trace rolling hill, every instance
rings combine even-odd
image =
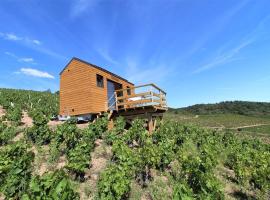
[[[175,114],[180,113],[192,114],[197,115],[218,114],[235,114],[253,116],[270,116],[270,103],[266,102],[259,102],[239,101],[224,101],[226,102],[222,102],[213,104],[197,104],[195,105],[182,108],[176,108],[178,109],[171,108],[170,107],[169,112],[174,112]]]

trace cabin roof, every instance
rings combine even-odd
[[[101,67],[88,62],[83,60],[76,57],[73,57],[63,69],[60,73],[60,76],[63,72],[73,60],[77,60],[78,61],[86,64],[90,66],[105,72],[106,73],[111,74],[111,75],[120,79],[124,81],[129,83],[130,84],[134,85],[134,84],[130,82],[126,79],[124,79],[124,78],[109,71]]]

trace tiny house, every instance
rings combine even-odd
[[[116,89],[130,88],[134,86],[134,84],[119,76],[100,67],[77,58],[72,58],[71,60],[65,67],[60,74],[60,115],[74,116],[99,113],[105,111],[107,105],[105,105],[108,101],[113,102],[115,101],[114,97],[114,93]]]
[[[167,109],[166,96],[166,92],[161,89],[154,84],[148,84],[136,86],[124,78],[98,66],[82,60],[78,58],[72,58],[60,73],[60,115],[69,116],[91,117],[99,115],[106,112],[110,113],[110,117],[122,116],[129,122],[135,118],[142,118],[150,122],[149,126],[154,127],[153,118],[162,117],[162,115]]]

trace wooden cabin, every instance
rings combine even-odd
[[[149,84],[137,86],[125,79],[105,69],[77,58],[72,58],[70,62],[64,67],[60,74],[60,115],[69,116],[87,116],[91,117],[99,115],[108,111],[110,118],[114,118],[118,116],[124,116],[128,123],[135,118],[145,118],[148,122],[149,130],[155,127],[155,119],[158,117],[162,117],[162,114],[167,110],[166,97],[166,93],[154,84]]]

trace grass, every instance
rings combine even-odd
[[[258,133],[267,134],[270,136],[270,123],[269,125],[265,125],[254,127],[243,128],[242,131],[249,132],[254,132]]]
[[[249,116],[234,114],[223,114],[203,115],[177,114],[169,112],[164,115],[165,119],[175,120],[185,124],[193,124],[204,127],[213,128],[235,128],[245,126],[254,125],[265,124],[269,124],[270,126],[270,118],[266,117],[258,116]]]
[[[213,128],[223,130],[227,130],[235,132],[239,137],[243,138],[260,139],[266,143],[270,143],[270,116],[250,116],[235,114],[215,114],[199,115],[195,115],[188,113],[181,113],[167,112],[164,116],[164,120],[174,120],[184,124],[192,124],[207,128]],[[253,127],[244,127],[246,126],[255,126]]]

